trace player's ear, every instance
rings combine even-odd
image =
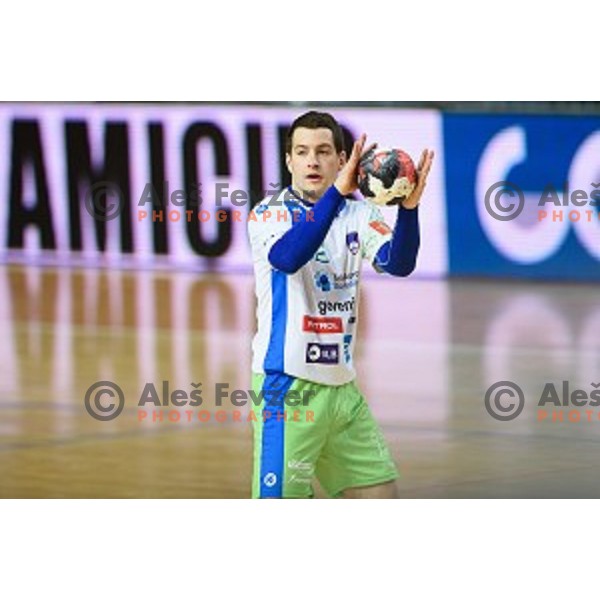
[[[344,167],[347,161],[347,156],[345,151],[343,150],[342,150],[339,155],[339,163],[340,169]]]
[[[286,165],[289,173],[292,174],[291,163],[291,155],[288,153],[286,153]]]

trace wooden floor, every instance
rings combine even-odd
[[[254,325],[253,281],[250,275],[207,276],[189,273],[57,269],[0,265],[0,498],[244,498],[250,496],[251,427],[242,408],[240,422],[232,422],[233,407],[224,405],[229,421],[217,423],[213,386],[226,381],[232,389],[249,389],[250,346]],[[358,380],[386,436],[402,475],[400,489],[403,497],[600,497],[600,407],[589,407],[592,421],[569,422],[539,421],[537,403],[546,382],[570,381],[571,387],[591,391],[600,380],[600,293],[596,286],[501,282],[396,280],[373,276],[364,280],[357,356]],[[163,421],[141,420],[139,403],[145,384],[152,383],[161,394],[163,382],[189,393],[202,382],[203,409],[212,417],[205,423],[195,418],[200,409],[194,409],[190,423],[183,411],[163,412]],[[494,381],[513,380],[525,390],[526,407],[516,420],[504,423],[491,418],[484,408],[484,393]],[[117,382],[126,398],[123,412],[110,422],[91,418],[83,405],[87,389],[97,381]],[[161,407],[146,406],[148,413]]]

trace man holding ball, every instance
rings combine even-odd
[[[358,188],[358,167],[367,139],[363,133],[346,159],[341,128],[332,115],[311,111],[297,118],[287,132],[286,161],[292,180],[291,187],[281,193],[276,203],[267,199],[258,204],[248,224],[256,282],[258,330],[253,342],[253,391],[263,399],[261,405],[254,408],[254,443],[253,498],[308,498],[313,496],[312,480],[315,476],[329,496],[352,498],[395,498],[398,473],[381,432],[355,382],[352,355],[356,338],[361,260],[369,260],[378,272],[403,277],[414,271],[419,245],[418,207],[434,155],[425,149],[417,169],[417,183],[413,193],[398,206],[398,214],[393,231],[386,223],[379,209],[373,203],[345,199]],[[289,398],[303,398],[293,404]]]

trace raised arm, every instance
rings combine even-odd
[[[358,167],[363,151],[366,140],[364,133],[354,145],[350,158],[339,173],[335,182],[316,203],[313,210],[312,219],[302,219],[294,223],[290,230],[283,235],[272,247],[268,256],[270,264],[276,269],[289,274],[295,273],[309,261],[323,242],[339,209],[344,202],[344,197],[357,189],[357,177]],[[373,144],[367,151],[373,149]]]
[[[417,170],[418,176],[417,186],[409,198],[402,203],[399,207],[392,239],[384,244],[378,251],[374,262],[379,271],[383,271],[395,276],[406,276],[412,273],[416,265],[416,260],[420,244],[420,238],[418,214],[418,209],[432,163],[434,155],[433,151],[424,150],[421,156]]]

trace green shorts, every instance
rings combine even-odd
[[[349,488],[375,485],[396,480],[398,474],[385,440],[364,399],[354,382],[339,386],[327,386],[283,375],[266,375],[253,374],[252,386],[256,399],[253,403],[254,449],[253,498],[309,498],[313,496],[312,480],[315,476],[327,494],[334,497]]]

